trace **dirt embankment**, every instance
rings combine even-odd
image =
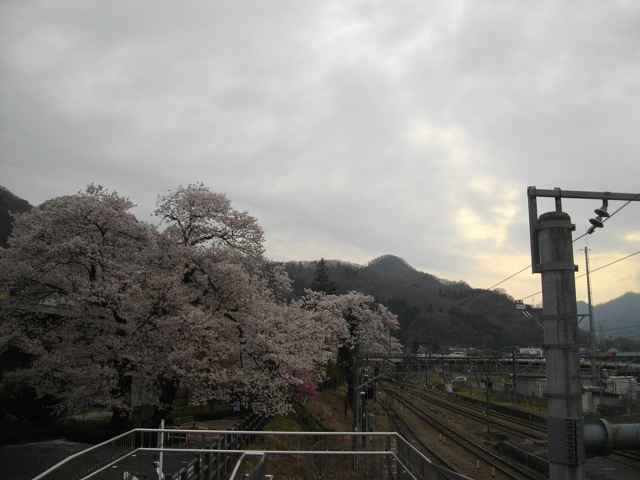
[[[346,385],[333,390],[323,390],[319,396],[309,396],[304,403],[305,408],[323,430],[328,431],[352,431],[352,412],[351,408],[347,408],[345,415],[345,404],[347,397],[347,390]]]

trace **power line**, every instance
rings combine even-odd
[[[615,211],[610,214],[609,217],[605,218],[603,221],[603,223],[607,221],[608,219],[612,217],[625,207],[630,203],[640,197],[640,192],[633,197],[633,198],[629,200],[619,208]]]
[[[508,277],[482,292],[477,295],[468,298],[458,304],[460,306],[483,295],[492,289],[510,279],[521,273],[527,269],[531,267],[531,265],[526,267]],[[640,254],[640,250],[636,252],[604,265],[589,271],[592,273],[605,268],[619,262],[638,254]],[[480,313],[479,315],[484,315],[508,306],[513,305],[513,302],[505,305],[494,308],[485,312]],[[539,291],[532,294],[527,295],[517,300],[521,300],[538,295],[542,293],[542,291]],[[585,273],[574,278],[580,278],[586,275]]]
[[[528,266],[515,273],[499,282],[490,287],[485,289],[480,293],[474,296],[469,297],[465,299],[461,302],[456,305],[459,306],[463,305],[470,301],[475,299],[487,293],[497,286],[518,275],[532,266],[528,264]],[[502,308],[504,307],[499,307]]]
[[[631,257],[635,255],[640,254],[640,250],[636,252],[628,255],[624,257],[597,268],[595,269],[590,270],[590,273],[592,273],[614,264]],[[580,278],[586,275],[586,273],[576,277],[576,278]]]
[[[599,327],[599,331],[607,331],[618,330],[631,329],[640,327],[640,324],[635,324],[633,325],[628,325],[616,327],[600,328]]]
[[[462,305],[481,296],[502,283],[519,274],[530,267],[530,265],[498,283],[488,289],[477,295],[466,299],[462,302],[458,304],[458,306]],[[590,273],[603,269],[616,263],[638,254],[640,254],[640,251],[631,254],[610,263],[602,266],[590,271]],[[513,305],[513,301],[508,304],[502,305],[480,313],[477,315],[486,315],[493,312]],[[530,297],[541,294],[543,291],[539,291],[532,294],[527,295],[517,300],[523,300]],[[574,278],[581,278],[587,274],[583,274],[581,275]],[[442,315],[444,314],[441,313],[435,317]]]
[[[640,193],[638,193],[630,200],[625,203],[619,208],[613,212],[607,217],[603,219],[603,223],[607,221],[633,201],[640,197]],[[531,264],[497,283],[490,287],[484,290],[490,290],[518,275],[524,271],[531,267]],[[590,271],[590,272],[594,272],[598,270],[606,267],[612,264],[630,257],[639,253],[637,252],[628,256],[606,265]],[[574,243],[588,234],[585,233],[571,242]],[[472,297],[466,300],[462,304],[473,299],[477,297]],[[528,297],[534,295],[530,295],[523,297],[523,299]],[[577,277],[575,277],[579,278],[585,275],[584,274]],[[478,296],[483,294],[481,292]],[[541,293],[540,291],[535,294]]]
[[[609,263],[609,264],[604,265],[592,270],[590,270],[590,273],[603,269],[614,264],[631,257],[635,255],[640,254],[640,251],[633,253],[614,261]],[[532,294],[527,295],[517,300],[523,300],[526,298],[534,296],[542,293],[543,292],[539,291]],[[579,278],[586,276],[586,273],[575,277],[576,279]]]
[[[619,208],[610,214],[609,215],[609,216],[602,219],[602,223],[604,223],[607,221],[630,203],[640,197],[640,193],[636,194],[633,198],[629,200]],[[574,243],[589,234],[586,232],[572,241]]]
[[[531,267],[531,264],[530,264],[519,271],[515,273],[501,281],[494,285],[486,289],[487,290],[491,290],[499,285],[516,276]]]
[[[531,264],[520,270],[488,288],[485,289],[480,293],[474,296],[468,297],[456,305],[460,306],[485,294],[505,282],[513,278],[531,267]],[[640,193],[638,193],[619,208],[613,212],[607,217],[603,219],[603,224],[633,201],[640,197]],[[592,273],[602,269],[640,253],[639,251],[597,268],[589,271]],[[536,293],[522,297],[519,301],[539,294],[543,292],[539,291]],[[491,310],[481,314],[482,315],[489,313],[501,308],[504,308],[509,305],[505,305]],[[587,235],[586,233],[571,241],[574,243]],[[581,278],[587,274],[582,274],[574,278]]]

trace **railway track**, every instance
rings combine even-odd
[[[438,392],[408,385],[403,385],[404,391],[420,399],[426,400],[442,409],[449,411],[451,414],[466,418],[471,421],[481,424],[482,422],[487,423],[487,416],[489,417],[488,422],[492,430],[501,432],[511,437],[542,440],[546,440],[546,425],[541,424],[536,421],[518,418],[493,410],[489,404],[489,408],[475,405],[450,397]]]
[[[401,433],[406,438],[408,432],[411,438],[408,439],[413,445],[419,445],[428,458],[433,461],[435,459],[437,463],[452,471],[463,474],[461,470],[444,456],[440,454],[437,450],[422,440],[419,434],[405,422],[395,409],[384,400],[378,401],[389,417],[390,421],[394,424],[395,430]]]
[[[423,416],[427,416],[445,426],[430,426],[434,423],[422,419],[418,419],[434,431],[443,432],[464,429],[465,437],[470,437],[471,431],[476,431],[478,438],[488,434],[486,407],[475,405],[445,394],[406,384],[400,385],[388,382],[380,382],[378,387],[393,393],[393,398],[402,406],[396,406],[395,410],[405,409],[398,415],[403,418],[408,410],[414,416],[416,409]],[[632,479],[640,478],[640,452],[626,451],[616,451],[607,457],[594,457],[586,461],[586,479]],[[513,417],[495,410],[490,410],[490,424],[491,436],[495,437],[530,440],[535,441],[546,440],[546,426],[540,423],[541,419],[535,414],[531,419]],[[495,464],[496,478],[548,478],[537,472],[531,474],[532,470],[526,469],[525,473],[504,473]],[[463,474],[475,478],[482,478],[467,468]],[[487,459],[485,466],[494,463]],[[419,432],[420,428],[414,426],[413,429]],[[400,418],[396,423],[402,423]]]
[[[393,401],[385,402],[383,406],[390,415],[405,419],[408,411],[416,420],[411,428],[411,436],[418,438],[418,431],[424,429],[426,425],[430,431],[440,432],[442,443],[450,442],[451,449],[445,459],[449,466],[452,462],[446,458],[457,458],[459,464],[466,463],[466,471],[455,465],[451,465],[455,470],[465,475],[479,479],[483,478],[524,479],[541,480],[547,477],[516,462],[495,453],[484,446],[479,439],[474,439],[470,432],[456,428],[449,422],[443,422],[437,414],[429,413],[424,405],[417,405],[409,396],[410,394],[401,391],[397,388],[387,386],[380,386]],[[424,446],[433,454],[434,449],[429,446],[421,439],[420,444]],[[399,414],[396,404],[397,402],[403,411]],[[458,453],[451,454],[454,446]],[[408,421],[402,420],[406,426],[408,430]],[[432,438],[436,438],[434,433]],[[439,459],[443,455],[438,455]]]

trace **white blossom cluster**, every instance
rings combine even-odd
[[[0,249],[0,291],[5,293],[0,304],[0,352],[12,345],[30,355],[33,360],[20,374],[42,394],[55,395],[62,410],[73,411],[101,408],[113,410],[114,422],[127,418],[135,405],[155,406],[158,412],[168,411],[179,386],[189,389],[191,403],[203,403],[213,399],[240,400],[245,406],[263,414],[287,413],[295,394],[314,393],[327,374],[323,366],[336,359],[339,350],[361,344],[384,350],[398,346],[389,332],[397,327],[396,317],[371,297],[355,292],[339,296],[308,291],[302,300],[287,303],[284,299],[291,283],[284,270],[272,266],[264,256],[263,233],[253,216],[233,209],[225,195],[214,193],[199,183],[159,197],[155,213],[160,220],[158,226],[137,220],[129,211],[134,205],[128,200],[93,184],[75,195],[54,199],[29,212],[16,216],[9,249]]]

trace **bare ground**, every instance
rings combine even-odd
[[[345,413],[345,404],[347,397],[347,387],[344,385],[334,390],[323,390],[319,396],[309,396],[304,403],[304,407],[314,419],[321,427],[325,431],[352,431],[352,409],[348,408]]]

